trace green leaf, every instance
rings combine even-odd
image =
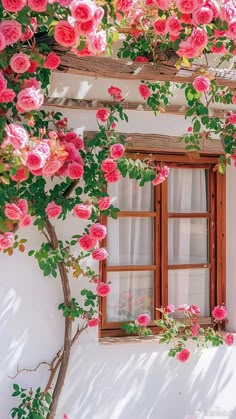
[[[19,385],[14,383],[13,385],[13,389],[16,390],[20,390],[20,389]]]

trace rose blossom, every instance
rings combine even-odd
[[[176,52],[178,56],[183,57],[190,58],[195,58],[199,53],[199,49],[194,46],[193,46],[191,37],[189,37],[185,40],[180,42],[179,47],[179,48]]]
[[[6,41],[4,36],[0,31],[0,51],[3,51],[6,47]]]
[[[26,214],[26,215],[22,217],[19,221],[19,227],[23,227],[22,228],[30,226],[32,223],[32,217],[28,214]]]
[[[54,175],[60,168],[62,165],[61,161],[57,160],[51,160],[46,162],[42,169],[42,176],[46,177],[50,177]]]
[[[9,218],[11,220],[18,220],[23,217],[23,213],[19,207],[15,204],[6,203],[4,212],[7,218]]]
[[[26,72],[30,66],[30,59],[28,55],[23,53],[15,53],[11,58],[9,63],[10,65],[10,66],[14,72],[21,74]]]
[[[108,209],[111,205],[111,201],[109,196],[105,196],[107,197],[103,197],[98,200],[98,205],[100,210],[104,211]]]
[[[197,77],[196,77],[193,83],[193,86],[197,92],[207,92],[211,89],[210,88],[211,83],[209,79],[203,76],[199,76]]]
[[[184,312],[189,310],[189,306],[186,304],[182,304],[184,305],[180,305],[177,310],[180,312]]]
[[[93,18],[95,10],[94,3],[93,3],[89,0],[83,1],[85,0],[73,0],[70,6],[72,17],[76,20],[83,22],[90,20]]]
[[[13,89],[8,88],[8,89],[3,90],[0,94],[0,103],[9,103],[13,101],[16,95]]]
[[[106,50],[107,43],[106,40],[106,32],[104,31],[98,31],[100,32],[93,33],[88,36],[87,40],[89,49],[95,54],[103,52]]]
[[[97,318],[93,318],[89,320],[88,319],[87,326],[90,327],[95,327],[99,325],[99,319]]]
[[[20,209],[21,210],[23,215],[26,215],[28,211],[28,204],[27,200],[24,199],[20,199],[17,201],[17,205]]]
[[[181,351],[176,354],[176,358],[181,362],[182,362],[182,363],[187,361],[189,359],[190,355],[190,351],[187,349],[182,349]]]
[[[200,309],[196,306],[195,305],[191,305],[188,309],[188,312],[195,315],[199,315],[201,313]]]
[[[95,249],[92,253],[92,258],[95,260],[103,260],[107,258],[108,256],[108,254],[105,248],[98,248],[100,249]]]
[[[123,144],[119,143],[114,143],[116,144],[111,145],[110,150],[110,154],[113,159],[116,160],[120,159],[124,154],[125,150],[125,148]]]
[[[236,104],[236,93],[234,93],[232,97],[232,103],[235,104]]]
[[[166,308],[165,310],[168,314],[169,313],[175,312],[175,306],[173,304],[169,304]]]
[[[104,10],[103,8],[99,6],[100,7],[96,7],[94,15],[94,20],[95,20],[97,25],[99,25],[101,22],[104,15]]]
[[[225,1],[224,4],[221,5],[220,16],[221,20],[225,20],[228,24],[233,20],[236,18],[236,11],[235,4],[231,1]]]
[[[194,29],[191,35],[191,42],[193,47],[198,49],[202,49],[206,47],[208,42],[208,36],[205,30],[201,28],[194,28]]]
[[[103,297],[107,296],[110,292],[110,286],[107,284],[103,282],[99,282],[96,288],[97,295]]]
[[[121,96],[122,90],[119,88],[115,86],[110,86],[108,89],[108,94],[113,97],[116,98]]]
[[[96,21],[93,19],[85,22],[79,22],[77,21],[75,25],[76,27],[76,32],[77,36],[85,35],[89,35],[94,32],[96,31]]]
[[[193,23],[195,26],[208,24],[212,22],[213,18],[213,12],[210,8],[206,7],[201,7],[194,12],[193,17]]]
[[[176,0],[176,6],[181,13],[185,14],[189,14],[193,13],[193,12],[198,6],[198,4],[196,0]]]
[[[141,96],[145,99],[147,99],[151,96],[151,92],[149,88],[145,84],[141,84],[139,87],[139,92]]]
[[[7,249],[13,246],[14,242],[14,234],[9,232],[7,232],[2,235],[0,235],[0,250],[2,250]]]
[[[46,10],[47,4],[47,0],[28,0],[28,5],[31,9],[32,10],[36,12],[45,12]]]
[[[84,143],[83,139],[79,136],[78,136],[72,140],[71,139],[71,143],[75,145],[75,148],[78,150],[76,151],[83,149],[84,145]]]
[[[12,123],[6,126],[6,140],[7,144],[8,142],[12,145],[14,149],[20,149],[24,147],[25,147],[28,142],[28,134],[26,130],[22,127]]]
[[[149,323],[151,319],[149,315],[147,314],[141,314],[136,318],[136,322],[140,325],[138,326],[146,327]]]
[[[92,237],[88,234],[84,234],[83,236],[78,239],[78,242],[82,249],[86,251],[90,251],[92,249],[96,246],[97,242],[95,239],[91,238]]]
[[[62,207],[61,205],[57,205],[53,200],[52,202],[48,203],[47,208],[46,206],[45,211],[48,217],[51,218],[58,218],[62,211]]]
[[[134,0],[118,0],[116,4],[116,9],[121,11],[126,12],[133,6]]]
[[[110,115],[110,113],[108,109],[104,108],[100,108],[96,113],[96,118],[100,120],[102,122],[106,122],[108,119]]]
[[[162,19],[157,19],[153,24],[154,29],[156,33],[162,35],[160,34],[165,34],[166,32],[166,20]]]
[[[37,77],[32,77],[30,78],[26,80],[26,79],[22,82],[21,87],[22,88],[32,88],[32,87],[36,89],[36,90],[40,89],[41,85],[41,83],[35,78]]]
[[[89,229],[89,233],[90,237],[96,240],[102,240],[106,237],[107,231],[106,227],[103,225],[99,223],[94,223]]]
[[[36,88],[30,87],[32,88],[26,88],[20,91],[17,96],[17,103],[20,108],[25,112],[26,111],[37,110],[42,106],[44,97],[40,92],[41,91],[34,89]]]
[[[18,183],[25,181],[28,177],[28,172],[27,167],[26,169],[23,165],[22,167],[20,167],[17,171],[15,175],[10,175],[11,179],[16,182],[20,182]]]
[[[195,337],[198,335],[200,327],[200,325],[196,323],[192,328],[192,336]]]
[[[84,219],[86,220],[90,218],[92,211],[91,207],[89,205],[81,204],[76,204],[73,209],[74,214],[77,218]]]
[[[104,177],[107,182],[110,183],[114,183],[118,181],[120,179],[121,175],[120,171],[117,169],[112,172],[110,173],[105,173]]]
[[[236,38],[236,20],[235,20],[231,22],[230,21],[228,34],[230,38],[235,40]]]
[[[155,0],[155,2],[158,8],[164,11],[167,9],[168,9],[172,2],[172,0]]]
[[[35,61],[31,60],[30,61],[30,66],[28,70],[28,73],[30,73],[34,74],[37,68],[37,63]]]
[[[152,182],[153,185],[155,186],[160,184],[164,182],[166,178],[165,176],[164,176],[160,173],[158,173],[156,177]]]
[[[36,150],[33,150],[28,154],[26,162],[26,165],[30,171],[33,170],[43,169],[42,168],[45,163],[45,158],[43,155],[43,154]]]
[[[178,35],[182,27],[181,23],[177,16],[175,16],[171,15],[173,16],[169,16],[166,22],[167,33],[168,31],[171,34]]]
[[[46,69],[55,70],[60,64],[61,60],[59,56],[53,52],[50,52],[47,57],[44,65]]]
[[[76,41],[76,33],[74,27],[70,25],[67,21],[63,20],[61,20],[56,24],[55,28],[54,37],[56,41],[59,44],[65,47],[70,47],[74,45]]]
[[[10,45],[19,41],[19,40],[22,35],[22,27],[20,23],[18,21],[14,20],[3,20],[0,24],[0,31],[4,37],[5,39],[6,45]]]
[[[84,169],[82,165],[78,163],[70,163],[68,166],[68,175],[70,178],[71,179],[78,179],[82,177],[84,172]]]
[[[227,333],[227,334],[224,341],[225,341],[225,342],[228,346],[232,346],[234,342],[234,335],[231,333]]]
[[[106,158],[106,159],[102,161],[101,168],[102,171],[108,173],[112,172],[113,171],[117,168],[117,162],[110,158]]]
[[[216,306],[212,311],[212,316],[218,321],[220,321],[226,318],[227,314],[226,310],[224,306]]]
[[[230,124],[236,124],[236,113],[234,113],[230,115],[226,122]]]
[[[7,81],[3,75],[2,74],[1,72],[0,74],[0,93],[4,91],[5,89],[6,91],[7,85]]]
[[[21,10],[26,4],[26,0],[2,0],[2,5],[5,10],[9,12],[17,12]]]

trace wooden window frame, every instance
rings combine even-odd
[[[178,265],[177,269],[186,268],[210,268],[210,311],[216,305],[225,304],[226,300],[226,199],[226,177],[213,170],[218,161],[218,156],[202,156],[198,159],[192,161],[185,155],[158,154],[154,153],[151,158],[162,163],[166,163],[169,167],[196,168],[204,168],[209,169],[209,206],[208,213],[185,213],[177,214],[168,212],[167,203],[168,185],[167,181],[154,188],[154,211],[121,211],[118,215],[118,217],[134,216],[139,217],[154,218],[154,264],[142,266],[108,266],[106,261],[100,261],[99,269],[102,281],[106,282],[106,278],[107,272],[134,271],[154,271],[154,319],[158,319],[160,314],[155,308],[168,305],[168,269],[175,269],[174,265],[168,265],[168,218],[184,217],[193,218],[208,218],[209,222],[209,263]],[[119,328],[123,322],[106,322],[106,298],[100,298],[100,337],[116,337],[126,335],[124,331]],[[141,159],[147,158],[147,154],[144,153],[140,154],[131,153],[129,157]],[[203,324],[211,324],[211,317],[203,317],[199,320]],[[101,216],[101,222],[107,226],[107,217]],[[157,327],[152,327],[154,333],[158,331]],[[107,246],[106,238],[102,245]],[[165,242],[165,246],[161,245]]]

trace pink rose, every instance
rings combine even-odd
[[[2,235],[0,235],[0,250],[8,249],[14,245],[14,234],[9,232],[7,232]]]
[[[176,354],[176,358],[181,362],[182,362],[182,363],[187,361],[189,359],[190,355],[190,351],[187,349],[182,349],[181,351]]]
[[[162,183],[166,180],[166,177],[164,176],[160,173],[158,173],[156,177],[152,182],[152,183],[154,186],[158,185]]]
[[[189,37],[185,40],[180,42],[179,47],[179,48],[176,52],[178,56],[182,57],[191,58],[189,59],[197,57],[199,54],[199,49],[194,46],[193,46],[191,37]]]
[[[0,31],[0,51],[3,51],[6,47],[6,41],[4,36]]]
[[[232,97],[232,103],[235,104],[236,104],[236,93],[234,93]]]
[[[154,29],[157,34],[161,35],[166,33],[166,20],[162,19],[157,19],[153,24]]]
[[[113,171],[117,168],[117,164],[114,160],[110,158],[106,158],[105,161],[104,159],[101,165],[101,170],[104,172],[109,173]]]
[[[229,25],[229,29],[228,34],[230,38],[235,40],[236,38],[236,20],[232,21]]]
[[[94,20],[95,20],[97,25],[99,25],[101,22],[104,15],[104,10],[103,8],[99,6],[100,7],[96,7],[94,15]]]
[[[19,207],[15,204],[6,203],[4,212],[7,218],[11,219],[9,220],[15,220],[13,221],[19,220],[23,217],[23,213]]]
[[[22,212],[23,215],[26,215],[28,211],[28,204],[26,200],[24,199],[19,199],[17,202],[17,206],[19,207]]]
[[[81,50],[79,50],[73,47],[71,50],[73,53],[79,57],[90,56],[94,55],[89,49],[87,45]]]
[[[37,77],[32,77],[26,80],[26,78],[22,83],[21,85],[22,89],[25,88],[33,88],[37,90],[40,89],[41,85],[41,83],[35,78]]]
[[[124,154],[125,150],[125,148],[123,144],[119,143],[114,143],[116,144],[111,145],[110,150],[110,154],[113,159],[116,160],[120,159]]]
[[[6,91],[7,86],[7,82],[5,78],[2,74],[1,72],[0,74],[0,93],[2,93],[5,89]]]
[[[65,47],[70,47],[74,45],[76,41],[76,33],[74,27],[71,26],[67,21],[63,20],[61,20],[56,24],[55,28],[54,37],[56,41],[59,44]]]
[[[88,319],[87,326],[90,327],[97,327],[99,324],[99,319],[97,318],[93,318],[89,320]]]
[[[20,183],[21,182],[25,181],[28,177],[28,173],[27,169],[23,166],[21,167],[17,170],[17,171],[15,175],[10,175],[10,176],[12,180]]]
[[[18,125],[14,124],[8,124],[6,128],[6,142],[11,144],[14,149],[20,149],[24,147],[28,144],[28,134],[26,130],[22,127]]]
[[[229,117],[228,117],[226,122],[230,124],[236,124],[236,113],[231,114]]]
[[[106,39],[106,32],[104,31],[99,31],[101,32],[92,33],[92,34],[88,36],[88,44],[90,51],[91,51],[95,54],[102,53],[100,52],[105,52],[107,44]]]
[[[101,248],[97,249],[95,249],[92,253],[92,258],[95,260],[103,260],[107,258],[108,256],[108,254],[106,250],[107,249]]]
[[[84,169],[82,165],[78,163],[70,163],[68,166],[68,175],[70,178],[71,179],[78,179],[82,177],[84,172]]]
[[[216,0],[205,0],[204,6],[205,6],[211,9],[213,13],[213,18],[215,19],[219,18],[220,12],[220,7]]]
[[[121,174],[119,170],[118,169],[110,173],[105,173],[104,177],[107,183],[114,183],[118,181],[121,177]]]
[[[144,84],[141,84],[139,87],[139,92],[141,96],[145,99],[147,99],[151,96],[151,92],[149,88]]]
[[[43,156],[46,160],[50,155],[50,145],[49,147],[50,141],[46,139],[42,140],[33,150],[36,150],[41,153],[42,153]]]
[[[92,211],[91,207],[89,205],[81,204],[76,204],[73,209],[74,215],[79,218],[81,219],[85,219],[86,220],[90,218]]]
[[[96,113],[96,118],[103,122],[105,122],[109,119],[110,113],[108,109],[104,108],[100,108]]]
[[[2,5],[5,10],[9,12],[17,12],[21,10],[22,10],[23,7],[26,6],[26,0],[2,0]]]
[[[184,305],[179,306],[177,310],[180,312],[184,312],[189,310],[189,306],[186,304],[182,304]]]
[[[168,32],[174,35],[178,35],[182,27],[181,23],[178,17],[171,15],[173,16],[169,16],[166,22],[167,33]]]
[[[169,313],[175,312],[175,306],[173,304],[169,304],[166,308],[165,310],[168,314]]]
[[[48,217],[49,218],[58,218],[62,211],[62,207],[61,205],[57,205],[53,200],[52,202],[48,203],[47,207],[45,209],[46,214]]]
[[[208,24],[212,22],[213,18],[213,12],[210,8],[206,7],[201,7],[194,12],[193,17],[193,23],[195,26]]]
[[[110,292],[110,286],[107,284],[103,282],[99,282],[96,288],[97,295],[103,297],[107,296]]]
[[[77,134],[74,132],[71,131],[66,133],[64,138],[66,142],[70,142],[77,138]]]
[[[45,159],[44,155],[37,150],[34,150],[29,153],[26,160],[26,165],[30,171],[33,170],[43,169],[42,168],[45,163]]]
[[[57,160],[51,160],[46,162],[42,169],[42,176],[45,177],[50,177],[54,175],[59,170],[62,165],[61,161]]]
[[[53,52],[50,52],[47,57],[44,65],[46,69],[55,70],[60,64],[61,60],[59,56]]]
[[[17,73],[22,74],[26,72],[30,66],[30,60],[29,56],[23,53],[15,53],[11,58],[9,64],[13,71]]]
[[[149,59],[147,57],[141,56],[136,56],[135,60],[133,61],[136,62],[141,62],[146,63],[144,62],[149,62]]]
[[[98,205],[100,210],[103,211],[107,210],[111,205],[111,202],[110,197],[106,196],[107,197],[100,198],[98,201]]]
[[[194,12],[194,11],[198,6],[198,4],[196,0],[176,0],[176,5],[179,11],[184,14],[190,14]]]
[[[106,227],[103,225],[99,223],[94,223],[89,229],[89,233],[90,237],[96,240],[102,240],[106,237],[107,231]]]
[[[234,335],[231,333],[227,333],[227,334],[224,341],[225,341],[225,342],[228,346],[232,346],[234,342]]]
[[[195,337],[198,335],[200,327],[200,325],[196,323],[192,328],[192,336]]]
[[[17,103],[18,105],[24,112],[33,110],[37,110],[41,107],[43,103],[44,97],[39,91],[32,87],[33,88],[26,88],[19,92],[17,96]]]
[[[70,162],[75,160],[78,155],[78,153],[76,149],[74,144],[72,143],[64,143],[64,145],[63,146],[65,151],[67,152],[68,156],[67,156],[65,161],[66,161]]]
[[[22,217],[19,221],[19,227],[27,227],[31,225],[32,223],[32,217],[28,214],[26,214],[26,215]]]
[[[196,306],[195,305],[191,305],[188,309],[188,312],[194,315],[199,315],[201,313],[200,309]]]
[[[82,249],[86,251],[89,251],[95,247],[97,243],[97,240],[92,238],[91,237],[89,234],[85,234],[77,240]]]
[[[191,36],[191,42],[193,47],[197,49],[202,49],[206,47],[208,42],[208,36],[205,30],[201,28],[194,28],[194,29]]]
[[[85,35],[89,35],[95,32],[96,30],[96,21],[94,19],[84,22],[76,22],[76,32],[77,36]]]
[[[83,22],[90,20],[93,18],[95,10],[95,5],[89,0],[83,1],[85,0],[73,0],[70,6],[72,17],[76,20]]]
[[[139,325],[140,326],[145,327],[149,324],[151,319],[149,315],[147,314],[141,314],[137,317],[136,321]]]
[[[230,22],[236,18],[236,10],[234,2],[229,1],[225,1],[221,6],[220,16],[221,20],[225,20],[229,25],[230,23]]]
[[[77,151],[83,149],[84,145],[84,141],[83,140],[80,136],[76,136],[77,137],[71,140],[72,145],[73,143],[74,145],[77,150]]]
[[[116,9],[121,11],[126,12],[133,6],[134,0],[118,0],[116,4]]]
[[[213,45],[211,48],[211,52],[217,54],[226,54],[228,52],[224,45],[222,45],[218,47],[215,46],[217,45]]]
[[[119,88],[115,86],[110,86],[108,89],[108,94],[113,97],[116,98],[121,96],[122,90]]]
[[[207,92],[211,89],[210,88],[211,83],[209,79],[203,76],[200,76],[196,77],[193,83],[193,87],[194,87],[196,91],[201,93],[203,92]]]
[[[28,5],[31,9],[32,10],[36,12],[45,12],[47,7],[47,0],[28,0]]]
[[[66,414],[64,414],[63,417],[63,419],[69,419],[68,415]]]
[[[3,90],[0,94],[0,103],[9,103],[13,101],[16,96],[16,95],[13,89],[8,88],[8,89]]]
[[[212,316],[216,319],[214,320],[220,321],[226,318],[227,314],[226,310],[224,306],[216,306],[212,311]]]
[[[4,19],[0,24],[0,33],[4,36],[6,44],[6,45],[10,45],[15,43],[19,41],[21,36],[22,36],[22,27],[20,23],[16,20],[6,20]]]
[[[172,2],[172,0],[155,0],[155,2],[158,8],[164,11],[166,11],[170,6]]]

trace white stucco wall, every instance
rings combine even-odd
[[[204,350],[194,350],[191,359],[185,364],[181,365],[175,360],[167,358],[167,349],[156,342],[146,342],[104,346],[98,343],[97,332],[93,329],[83,334],[79,342],[74,349],[69,371],[56,419],[63,419],[63,413],[67,413],[70,419],[153,419],[236,418],[236,401],[235,397],[236,375],[236,346]],[[61,314],[57,309],[62,297],[58,280],[51,278],[43,278],[34,259],[16,252],[13,258],[0,254],[1,267],[0,286],[0,419],[10,419],[9,411],[14,405],[11,395],[12,381],[8,376],[14,375],[18,364],[22,368],[33,368],[42,360],[50,361],[62,344],[63,334]],[[236,168],[229,168],[227,175],[227,307],[230,319],[229,330],[236,331],[236,312],[235,308],[236,290],[236,265],[235,250],[236,225],[235,221],[236,207],[236,194],[235,190]],[[157,119],[151,112],[139,113],[132,111],[129,115],[129,125],[123,123],[118,129],[129,132],[158,133],[178,135],[183,133],[188,124],[182,117],[161,115]],[[72,126],[82,131],[96,129],[95,111],[64,111],[65,116],[69,116]],[[23,373],[14,380],[22,386],[36,388],[44,385],[47,377],[47,366],[43,366],[35,373]],[[40,236],[32,229],[24,229],[23,235],[29,239],[27,249],[36,249],[40,244]],[[60,234],[62,238],[80,229],[79,222],[71,218],[65,228],[60,227]],[[80,289],[87,285],[85,279],[71,280],[73,294],[79,299]],[[93,88],[98,89],[98,80]],[[97,97],[96,89],[93,95]],[[81,87],[78,80],[78,89]]]

